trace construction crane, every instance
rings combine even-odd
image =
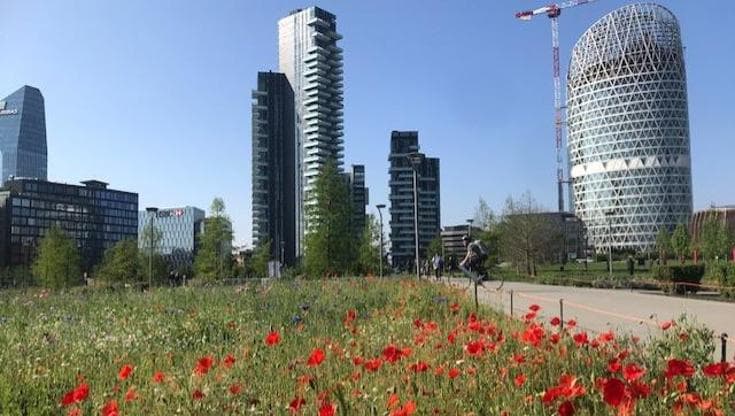
[[[564,179],[564,173],[562,155],[562,129],[563,123],[562,116],[561,93],[560,68],[559,38],[558,19],[563,9],[574,7],[594,2],[596,0],[573,0],[558,4],[552,4],[532,10],[524,11],[515,14],[516,18],[527,21],[538,15],[545,15],[549,17],[551,22],[552,36],[553,76],[554,96],[555,118],[555,133],[557,168],[558,198],[558,206],[559,212],[564,212],[563,187],[563,183],[570,183],[570,181]]]

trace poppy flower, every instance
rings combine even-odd
[[[224,358],[223,362],[224,366],[229,369],[230,368],[235,364],[236,360],[234,356],[230,354],[229,354]]]
[[[613,341],[615,337],[614,333],[612,331],[608,331],[600,334],[597,338],[598,341],[601,342],[605,343]]]
[[[549,340],[552,344],[556,344],[560,341],[561,337],[558,333],[554,333],[550,335]]]
[[[204,356],[198,360],[193,372],[197,375],[202,376],[208,373],[214,363],[214,359],[210,356]]]
[[[357,311],[353,309],[349,309],[346,313],[346,315],[342,322],[346,325],[347,325],[351,323],[356,320],[357,316]]]
[[[637,381],[632,381],[634,382],[630,382],[630,392],[632,397],[636,399],[645,398],[649,396],[651,392],[651,387],[645,383]]]
[[[559,317],[554,317],[550,320],[550,324],[553,326],[559,326],[561,323],[561,321]]]
[[[632,363],[625,366],[623,370],[623,376],[626,381],[630,382],[635,381],[641,378],[645,373],[645,369],[638,367],[636,364]]]
[[[192,393],[192,398],[197,401],[202,400],[205,396],[205,395],[201,390],[197,389]]]
[[[719,362],[721,363],[716,363],[705,366],[702,370],[704,375],[707,377],[717,377],[722,376],[726,374],[729,367],[729,364],[726,362]]]
[[[450,310],[452,313],[456,313],[459,311],[460,307],[460,305],[456,302],[451,305],[450,306]]]
[[[533,311],[534,312],[538,312],[541,308],[540,306],[536,304],[533,304],[529,306],[529,310]]]
[[[527,379],[525,375],[521,373],[522,374],[518,374],[514,379],[514,383],[516,387],[522,387],[525,383]]]
[[[545,336],[545,332],[542,327],[534,323],[528,326],[521,336],[522,341],[526,343],[534,346],[538,346],[541,341]]]
[[[300,410],[302,406],[306,404],[306,402],[303,398],[299,397],[295,397],[290,403],[289,406],[289,410],[294,413],[299,411]]]
[[[374,372],[381,368],[382,363],[382,360],[379,358],[375,358],[365,362],[364,367],[367,371],[372,372]]]
[[[425,362],[422,361],[418,361],[418,362],[411,364],[409,368],[413,371],[418,373],[419,372],[424,372],[428,370],[429,369],[429,365]]]
[[[688,378],[694,375],[695,371],[694,367],[690,363],[686,361],[676,359],[672,359],[667,362],[667,369],[665,373],[666,378],[670,379],[676,376],[680,375]]]
[[[392,344],[391,344],[384,348],[382,355],[386,361],[393,363],[400,359],[403,355],[403,351],[399,348]]]
[[[118,405],[116,400],[110,400],[101,410],[101,416],[119,416],[119,410]]]
[[[315,348],[311,353],[307,361],[307,365],[310,367],[314,367],[318,366],[324,361],[325,357],[325,353],[322,349],[318,348]]]
[[[82,412],[80,408],[76,407],[75,408],[69,409],[68,413],[67,411],[67,416],[82,416]]]
[[[119,371],[118,376],[119,380],[123,381],[127,379],[133,372],[134,368],[130,365],[126,363]]]
[[[571,319],[567,321],[567,326],[571,328],[576,327],[577,323],[576,320],[572,319]]]
[[[574,415],[575,411],[575,409],[573,405],[570,401],[567,400],[562,403],[558,408],[558,412],[560,416],[570,416]]]
[[[605,380],[603,386],[603,398],[606,403],[611,406],[616,407],[620,406],[625,399],[626,390],[625,385],[623,382],[616,378],[610,378],[612,379]]]
[[[622,367],[622,366],[619,359],[615,358],[610,360],[609,359],[607,369],[612,373],[616,373],[621,371]]]
[[[468,354],[475,356],[482,354],[484,351],[484,344],[482,340],[475,340],[477,341],[472,341],[466,344],[465,346],[465,350],[466,350]]]
[[[319,416],[334,416],[336,413],[336,406],[328,401],[324,401],[322,405],[319,409]]]
[[[280,341],[280,336],[279,332],[275,331],[271,331],[273,332],[269,332],[265,338],[265,342],[267,346],[273,346],[277,345]]]
[[[414,414],[416,410],[416,406],[414,402],[412,401],[407,401],[403,406],[398,409],[395,410],[390,413],[390,416],[409,416]]]
[[[578,346],[582,346],[588,344],[589,342],[587,333],[583,331],[578,333],[573,336],[574,341]]]
[[[513,354],[513,358],[512,356],[513,361],[519,364],[523,363],[526,361],[524,356],[521,354]]]
[[[389,396],[389,397],[386,404],[386,409],[390,410],[394,408],[400,404],[400,400],[397,394],[393,393]]]
[[[237,395],[241,393],[243,388],[242,389],[242,385],[238,383],[235,383],[229,386],[229,390],[230,394],[235,395]]]
[[[460,375],[461,373],[461,372],[458,368],[454,367],[448,371],[448,376],[450,379],[454,379]]]
[[[669,320],[670,321],[665,321],[660,324],[660,328],[665,331],[672,327],[673,325],[673,321]]]
[[[163,372],[159,371],[156,371],[152,377],[152,381],[155,383],[159,384],[163,382],[165,380],[165,376]]]
[[[127,391],[124,397],[125,402],[129,402],[134,401],[138,398],[138,395],[136,391],[133,387],[130,387]]]
[[[80,383],[77,387],[65,394],[62,400],[62,406],[67,406],[71,404],[83,402],[88,396],[89,392],[89,388],[88,384],[84,383]]]

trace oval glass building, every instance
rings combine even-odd
[[[663,6],[647,3],[629,5],[613,11],[592,25],[580,38],[573,49],[568,76],[568,145],[573,204],[576,215],[584,221],[588,229],[589,243],[599,251],[606,251],[610,245],[615,249],[648,250],[654,248],[657,232],[663,227],[670,230],[680,223],[686,224],[692,211],[690,148],[685,67],[679,25],[675,16]]]

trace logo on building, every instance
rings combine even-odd
[[[156,215],[158,218],[177,217],[182,217],[185,213],[184,209],[178,208],[177,209],[173,209],[158,211]]]
[[[7,104],[6,101],[0,101],[0,116],[9,115],[14,115],[18,113],[18,109],[12,109],[10,110],[6,109]]]

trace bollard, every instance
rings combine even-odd
[[[725,363],[727,360],[726,352],[727,348],[727,340],[728,336],[726,333],[722,333],[720,337],[721,343],[721,362]]]
[[[511,289],[509,293],[510,293],[510,316],[513,317],[514,315],[514,291]]]
[[[564,310],[563,299],[559,299],[560,311],[560,330],[563,331],[564,327]]]

